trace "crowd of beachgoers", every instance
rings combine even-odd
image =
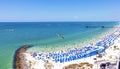
[[[24,53],[25,55],[25,57],[26,61],[25,61],[29,68],[30,69],[38,69],[40,68],[45,69],[47,67],[51,67],[51,69],[67,69],[71,67],[74,69],[74,68],[78,67],[78,69],[85,69],[83,68],[87,69],[84,67],[88,67],[88,69],[100,69],[101,66],[101,69],[107,69],[104,67],[108,66],[106,67],[110,69],[111,69],[115,68],[119,54],[118,56],[120,48],[119,45],[120,43],[120,30],[119,28],[117,29],[112,33],[108,35],[107,35],[102,39],[96,43],[81,47],[80,46],[76,48],[73,48],[59,51],[53,52],[28,52]],[[119,47],[119,51],[114,49],[115,48],[117,49],[118,48]],[[100,59],[98,58],[95,57],[100,57]],[[110,64],[111,64],[111,68],[110,68]],[[116,57],[117,57],[117,58],[113,58]],[[113,61],[114,63],[111,62]],[[112,55],[114,56],[111,56]],[[52,68],[53,67],[55,68]]]
[[[115,40],[119,37],[117,36],[120,36],[120,31],[118,28],[115,32],[107,36],[103,39],[95,44],[86,46],[80,48],[76,48],[67,50],[63,50],[51,53],[38,53],[36,52],[32,53],[32,57],[38,60],[43,60],[45,62],[49,61],[53,61],[57,63],[62,63],[71,61],[80,59],[93,56],[99,53],[100,53],[104,52],[107,48],[113,45]]]

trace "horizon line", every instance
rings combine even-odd
[[[0,21],[0,23],[3,22],[120,22],[120,21]]]

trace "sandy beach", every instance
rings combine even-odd
[[[112,34],[107,36],[103,39],[94,45],[90,46],[86,46],[81,48],[77,48],[66,50],[54,52],[50,53],[51,52],[25,52],[25,51],[27,47],[24,47],[18,51],[17,59],[16,64],[16,69],[102,69],[103,66],[103,69],[108,69],[106,68],[113,69],[117,69],[117,64],[119,56],[120,49],[119,44],[120,46],[120,33],[119,29],[117,30],[113,33]],[[62,57],[62,54],[66,54],[67,53],[69,54],[64,57],[63,55]],[[56,55],[58,55],[56,54],[61,55],[56,57],[55,56]],[[52,55],[54,54],[54,56],[51,56]],[[58,61],[55,60],[59,59],[58,60]],[[105,42],[105,46],[104,44]],[[22,57],[21,55],[22,53]],[[69,59],[70,57],[70,61]],[[84,50],[81,50],[82,49]],[[87,50],[88,49],[90,50]],[[76,54],[77,53],[79,54]],[[72,56],[74,57],[71,57]]]

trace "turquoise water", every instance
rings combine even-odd
[[[114,30],[114,28],[99,28],[101,27],[93,28],[86,28],[86,26],[103,26],[108,27],[118,25],[118,22],[6,22],[2,23],[1,21],[0,26],[0,69],[12,69],[12,68],[13,57],[15,50],[23,45],[33,45],[35,46],[27,51],[45,51],[58,50],[67,48],[78,47],[77,45],[81,46],[86,45],[93,42],[97,41],[109,31],[112,30]],[[62,34],[64,37],[64,39],[61,38],[56,36],[57,32],[58,34]]]

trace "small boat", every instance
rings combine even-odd
[[[64,39],[64,36],[62,34],[58,34],[57,32],[57,35],[56,33],[57,37]]]

